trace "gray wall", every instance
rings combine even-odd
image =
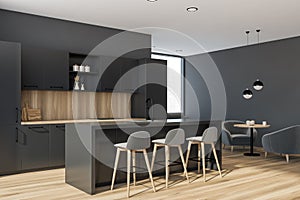
[[[227,108],[226,119],[239,119],[244,120],[249,119],[253,119],[260,123],[263,120],[267,120],[272,126],[267,130],[260,130],[260,134],[296,124],[300,124],[300,87],[300,37],[297,37],[278,41],[238,48],[209,53],[209,54],[217,66],[223,78],[226,91],[227,101]],[[197,60],[200,65],[192,67],[187,61],[186,65],[186,76],[188,80],[192,80],[194,87],[198,87],[197,91],[197,95],[203,102],[208,103],[204,110],[205,118],[210,111],[209,95],[200,75],[195,75],[195,68],[203,68],[208,63],[204,60],[207,54],[187,57],[187,59]],[[195,105],[189,100],[190,91],[186,91],[186,116],[194,116],[192,110]],[[257,78],[261,79],[265,86],[263,90],[258,92],[252,88],[252,84]],[[253,98],[250,100],[243,99],[242,94],[243,90],[248,87],[251,88],[254,94]]]
[[[86,24],[57,19],[9,11],[0,9],[0,25],[1,29],[0,34],[0,40],[4,41],[19,42],[23,46],[34,46],[52,49],[62,50],[66,50],[73,53],[87,54],[101,42],[110,37],[123,31],[123,30],[114,29],[106,27],[97,26]],[[131,55],[127,55],[127,57],[142,58],[150,58],[151,48],[151,36],[149,35],[131,32],[135,37],[137,42],[142,42],[148,46],[146,49],[135,52]]]

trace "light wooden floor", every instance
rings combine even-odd
[[[197,199],[220,199],[224,200],[228,199],[232,200],[257,199],[300,199],[300,157],[296,157],[292,156],[289,164],[286,164],[285,159],[286,158],[271,154],[266,160],[263,156],[259,157],[245,157],[241,154],[246,150],[241,149],[237,149],[232,153],[228,150],[224,150],[223,161],[223,169],[224,177],[221,179],[215,171],[208,173],[208,181],[204,183],[202,177],[193,172],[189,173],[192,182],[189,185],[182,174],[171,175],[170,188],[164,190],[164,179],[155,178],[155,182],[158,191],[153,194],[149,180],[142,181],[135,187],[131,187],[132,199],[165,199],[180,200],[184,199],[188,200]],[[64,169],[53,170],[0,177],[0,199],[3,200],[35,200],[70,199],[74,200],[103,199],[126,199],[126,185],[118,185],[114,191],[108,191],[100,192],[108,188],[99,188],[99,193],[93,196],[88,195],[64,183]]]

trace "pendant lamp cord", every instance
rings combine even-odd
[[[246,31],[247,39],[247,45],[249,45],[249,35],[250,31]]]
[[[257,34],[257,44],[260,44],[260,31],[262,30],[258,29],[256,30]]]

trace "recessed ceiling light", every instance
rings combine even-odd
[[[198,8],[194,6],[190,6],[192,7],[188,7],[187,10],[189,12],[194,12],[198,11]]]
[[[178,52],[183,52],[183,50],[181,49],[178,49],[174,51]]]
[[[146,0],[149,2],[155,2],[159,0],[157,0]]]

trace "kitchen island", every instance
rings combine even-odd
[[[65,182],[89,194],[95,194],[95,189],[99,186],[110,185],[111,181],[116,150],[114,144],[127,141],[129,135],[136,131],[144,130],[149,132],[152,139],[164,138],[169,130],[180,127],[185,130],[186,137],[201,136],[204,130],[210,126],[216,126],[221,132],[221,121],[203,121],[187,119],[149,120],[144,120],[139,119],[135,120],[129,120],[98,122],[72,123],[66,124],[66,161]],[[126,182],[126,154],[121,154],[116,179],[117,183]],[[153,175],[164,175],[164,149],[162,149],[157,152],[156,162],[153,170]],[[136,160],[137,166],[137,179],[143,179],[148,178],[144,161],[142,155],[137,154]],[[176,149],[172,149],[170,158],[173,163],[170,169],[170,173],[175,172],[182,171],[182,165],[174,165],[179,158],[179,155]],[[222,167],[221,144],[221,136],[216,147],[220,164]],[[215,168],[214,160],[210,152],[207,156],[208,167]],[[198,163],[194,162],[190,162],[189,166],[189,170],[195,169]],[[197,156],[197,149],[192,149],[190,158]],[[150,160],[152,156],[152,147],[147,150]],[[183,150],[186,151],[187,145],[183,144]]]

